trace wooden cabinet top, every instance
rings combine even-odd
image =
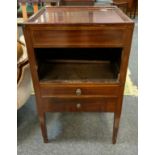
[[[69,6],[71,7],[45,7],[43,8],[38,12],[29,18],[24,24],[59,24],[84,24],[109,24],[107,23],[114,24],[133,23],[131,19],[124,14],[121,10],[114,6],[107,7],[105,6],[98,7],[98,6],[93,7],[87,6],[81,7],[73,7]]]

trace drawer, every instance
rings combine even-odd
[[[41,96],[45,97],[60,96],[91,96],[93,95],[98,96],[102,95],[103,96],[117,96],[119,92],[119,86],[117,85],[77,85],[61,84],[62,85],[54,84],[41,84],[40,87],[41,92]]]
[[[117,46],[121,47],[126,39],[125,38],[124,28],[110,27],[100,26],[96,27],[87,27],[89,26],[83,27],[78,26],[70,27],[65,26],[60,27],[56,26],[58,27],[44,27],[44,30],[42,27],[38,28],[33,28],[32,32],[31,32],[33,44],[34,47],[98,47]]]
[[[42,104],[40,105],[43,111],[52,112],[87,112],[114,112],[115,110],[115,105],[117,98],[112,98],[96,97],[98,98],[92,97],[88,97],[78,98],[80,97],[60,98],[53,97],[51,98],[42,98]]]

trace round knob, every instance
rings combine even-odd
[[[82,92],[81,89],[77,88],[79,89],[76,89],[76,95],[79,96],[83,93]]]
[[[81,106],[81,104],[79,103],[75,106],[78,108],[82,107]]]

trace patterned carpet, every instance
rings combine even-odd
[[[125,86],[124,95],[126,95],[130,96],[128,95],[133,96],[138,96],[138,89],[136,85],[134,85],[131,79],[131,73],[129,69],[128,70],[126,80]]]

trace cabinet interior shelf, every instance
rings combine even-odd
[[[98,82],[107,83],[118,83],[119,71],[120,65],[121,49],[114,49],[117,52],[113,52],[113,49],[92,49],[88,49],[84,51],[80,49],[66,49],[60,48],[62,49],[36,49],[36,57],[38,61],[38,74],[40,82],[41,83],[55,83],[77,83],[89,83],[94,83]]]
[[[40,82],[66,82],[70,83],[77,82],[117,82],[117,78],[113,70],[114,70],[112,64],[108,61],[98,61],[100,62],[94,61],[95,62],[89,61],[74,61],[74,62],[69,60],[68,62],[66,61],[61,61],[53,61],[46,63],[42,63],[40,70]]]

